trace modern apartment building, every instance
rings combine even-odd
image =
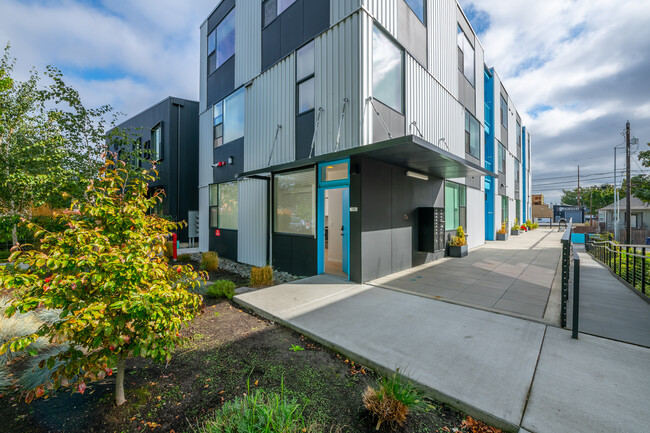
[[[149,164],[145,160],[156,160],[157,179],[149,184],[150,193],[162,189],[165,193],[162,203],[153,210],[157,213],[169,217],[176,221],[187,221],[192,227],[187,226],[177,231],[179,242],[188,242],[188,228],[194,228],[196,218],[192,216],[198,211],[198,176],[199,154],[198,126],[199,102],[173,97],[168,97],[119,124],[116,128],[124,130],[132,138],[126,147],[117,142],[109,143],[109,149],[119,153],[118,157],[140,167]],[[136,153],[142,158],[133,158]]]
[[[216,250],[221,256],[256,265],[269,264],[297,275],[332,274],[362,282],[444,257],[448,237],[461,225],[467,230],[470,249],[494,238],[503,218],[523,220],[530,206],[530,137],[493,69],[484,68],[483,48],[456,0],[222,0],[201,26],[200,129],[199,170],[200,250]]]

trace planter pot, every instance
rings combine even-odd
[[[497,241],[506,241],[508,238],[508,234],[506,233],[503,234],[497,233],[496,238]]]
[[[511,230],[510,234],[514,236],[518,236],[519,234],[519,230],[517,230],[511,229]]]
[[[454,257],[462,258],[468,255],[468,248],[467,244],[462,246],[449,246],[449,256]]]

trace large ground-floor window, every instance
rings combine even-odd
[[[210,226],[214,228],[238,230],[238,182],[227,182],[225,183],[210,185]]]
[[[506,196],[501,196],[501,207],[502,223],[508,223],[508,197]]]
[[[445,182],[445,230],[455,230],[460,226],[466,227],[466,187],[467,186],[451,182]]]
[[[311,235],[315,234],[316,200],[316,177],[314,168],[307,169],[274,175],[274,232],[278,233]]]

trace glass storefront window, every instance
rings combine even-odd
[[[274,196],[275,200],[274,207],[274,231],[278,233],[314,235],[315,231],[316,201],[316,182],[314,168],[274,175]]]

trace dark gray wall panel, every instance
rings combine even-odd
[[[362,258],[362,283],[376,278],[390,274],[392,271],[391,238],[391,229],[386,230],[364,231],[361,234]]]
[[[506,195],[506,177],[505,173],[498,173],[498,194],[501,195]]]
[[[361,166],[361,177],[362,205],[361,209],[362,217],[362,231],[371,231],[382,230],[391,228],[391,201],[390,192],[391,188],[390,169],[390,165],[367,159],[363,159]]]
[[[474,87],[470,83],[462,72],[459,69],[458,73],[459,93],[459,100],[466,109],[471,112],[474,117],[477,117],[476,110],[476,92]]]
[[[207,107],[209,107],[221,100],[235,90],[235,56],[232,56],[214,72],[207,77]]]
[[[209,249],[212,251],[216,251],[220,257],[224,257],[236,261],[237,259],[237,230],[232,230],[220,229],[220,236],[216,236],[216,228],[210,228]]]
[[[392,265],[392,272],[397,272],[412,267],[412,257],[413,249],[412,236],[413,238],[412,229],[409,225],[405,227],[396,227],[391,230],[391,243]]]
[[[236,175],[244,171],[244,138],[241,138],[221,146],[213,150],[213,163],[215,164],[221,161],[226,162],[226,165],[218,167],[213,167],[213,182],[218,183],[235,180]],[[233,158],[233,164],[228,164],[228,158],[232,156]]]
[[[317,245],[315,237],[305,236],[298,236],[274,233],[273,236],[273,264],[274,268],[299,276],[310,276],[317,274]]]
[[[281,20],[280,47],[280,57],[282,58],[297,48],[304,43],[304,15],[303,10],[305,6],[303,1],[297,1],[282,13],[278,19],[275,20]]]
[[[405,1],[398,1],[398,19],[397,38],[401,45],[423,66],[427,69],[427,31],[426,27],[419,19]]]
[[[280,43],[281,35],[281,20],[277,19],[262,30],[262,52],[261,67],[262,71],[266,70],[281,58],[281,47]]]
[[[311,110],[296,117],[296,122],[295,126],[296,130],[295,143],[296,148],[295,151],[295,159],[297,160],[309,157],[314,133],[315,123],[315,111]]]
[[[361,167],[361,160],[358,158],[353,158],[350,162],[350,207],[358,209],[354,212],[350,211],[350,267],[349,272],[350,280],[359,282],[362,281],[361,268],[361,213],[362,205],[361,196],[362,192],[361,187],[361,177],[360,173]]]
[[[310,39],[324,31],[330,27],[330,0],[306,0],[303,15],[304,27],[303,29],[305,41]]]

